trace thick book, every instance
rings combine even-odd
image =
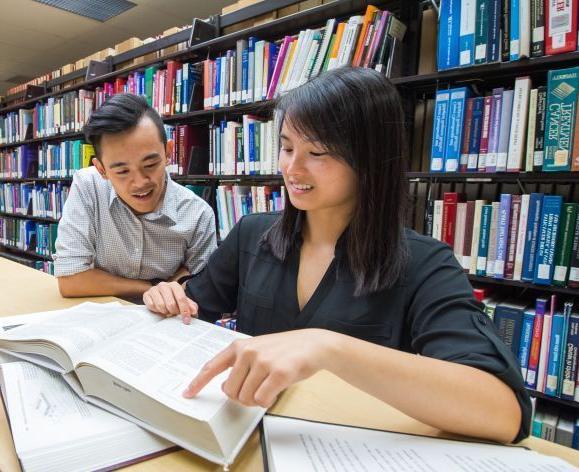
[[[528,77],[520,77],[515,80],[515,85],[510,136],[508,152],[507,171],[512,172],[519,172],[523,167],[523,158],[526,149],[525,142],[528,113],[529,98],[531,87],[531,79]]]
[[[131,421],[141,427],[213,462],[227,466],[232,463],[241,448],[261,418],[265,410],[257,407],[244,407],[229,400],[221,390],[221,383],[226,379],[226,373],[219,375],[194,399],[183,399],[182,392],[206,362],[236,339],[246,338],[246,335],[195,319],[187,326],[178,318],[161,318],[149,312],[143,307],[115,307],[90,305],[56,312],[50,319],[30,325],[21,326],[0,334],[0,349],[59,373],[82,399]]]
[[[499,133],[497,153],[496,164],[496,172],[503,172],[507,170],[507,162],[509,149],[511,126],[511,120],[514,94],[514,90],[505,90],[502,95],[502,103],[501,112],[499,120]]]
[[[3,399],[16,452],[23,469],[28,472],[47,471],[71,472],[82,470],[112,470],[177,449],[172,444],[128,421],[93,405],[81,401],[59,374],[27,362],[21,361],[2,363],[0,380]]]
[[[542,57],[545,53],[545,0],[531,0],[530,16],[531,22],[531,57]]]
[[[556,0],[546,0],[545,11],[545,49],[546,54],[550,55],[574,51],[577,49],[577,16],[578,0],[568,0],[564,1]]]
[[[542,203],[544,197],[542,193],[532,193],[530,196],[529,207],[526,230],[525,231],[525,245],[523,257],[523,262],[521,279],[525,281],[532,281],[534,277],[539,232],[541,219],[542,207]]]
[[[462,136],[464,125],[464,118],[466,106],[466,102],[470,94],[469,89],[465,87],[450,89],[450,95],[448,125],[448,129],[446,138],[444,158],[444,172],[458,172],[459,164],[461,149]]]
[[[536,262],[536,266],[533,283],[544,285],[551,285],[553,278],[555,257],[554,259],[555,247],[559,229],[559,223],[563,200],[560,195],[546,195],[543,200],[540,228],[539,228]]]
[[[574,401],[576,387],[577,371],[577,366],[579,350],[579,314],[570,314],[566,338],[566,352],[565,357],[563,360],[563,372],[561,390],[561,398],[565,400]]]
[[[527,364],[527,373],[525,379],[525,385],[531,389],[537,389],[538,373],[538,369],[540,361],[540,355],[542,347],[543,331],[544,320],[546,315],[548,300],[540,298],[535,301],[535,317],[528,363]]]
[[[483,121],[484,103],[484,97],[478,97],[471,99],[474,101],[473,106],[472,119],[470,125],[470,133],[468,146],[467,165],[464,171],[475,172],[478,170],[478,161],[480,146]]]
[[[444,70],[454,68],[459,66],[459,51],[460,29],[460,12],[461,0],[442,0],[440,6],[438,41],[437,64],[439,70]]]
[[[533,330],[535,318],[535,313],[534,309],[529,309],[524,312],[523,318],[522,329],[518,354],[519,365],[521,369],[522,378],[525,379],[527,375],[527,371],[530,351],[533,337]]]
[[[474,64],[475,38],[476,1],[477,0],[461,0],[460,15],[460,33],[459,46],[460,50],[459,55],[459,60],[460,66],[469,66]]]
[[[494,275],[493,273],[494,278],[504,279],[505,267],[507,259],[507,252],[509,232],[510,227],[512,196],[511,194],[501,194],[500,200],[499,217],[497,224],[497,244]]]
[[[439,90],[436,94],[436,98],[434,114],[434,119],[432,140],[431,153],[431,159],[430,172],[442,172],[444,168],[444,164],[445,156],[449,114],[450,100],[450,90]]]
[[[564,317],[562,313],[556,312],[552,318],[550,343],[549,348],[547,366],[547,379],[544,394],[551,396],[557,396],[557,388],[559,381],[559,371],[561,360],[561,354],[563,345],[565,341],[563,338],[564,334]]]
[[[262,449],[264,469],[269,472],[319,471],[388,470],[427,470],[433,472],[445,472],[453,470],[489,470],[488,464],[499,464],[506,470],[570,470],[572,466],[559,458],[543,455],[522,447],[509,447],[492,444],[451,440],[335,424],[271,415],[265,415],[262,426]]]
[[[533,160],[533,171],[542,171],[542,169],[544,158],[545,134],[546,114],[547,92],[547,86],[539,86],[537,94],[536,121],[535,130],[535,138]]]
[[[523,322],[523,315],[527,308],[527,304],[522,304],[514,300],[503,302],[496,306],[493,320],[499,337],[513,353],[515,357],[518,357],[518,352],[520,345],[521,334]]]
[[[560,229],[555,249],[555,266],[553,278],[553,285],[565,286],[567,282],[570,261],[572,249],[573,234],[577,215],[577,204],[569,203],[563,204]]]

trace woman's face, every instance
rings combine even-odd
[[[280,137],[281,148],[279,158],[279,164],[291,202],[299,210],[310,211],[330,209],[352,212],[355,204],[357,191],[356,176],[354,170],[343,161],[329,154],[322,143],[308,141],[295,130],[288,121],[284,120]]]

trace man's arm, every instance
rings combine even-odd
[[[153,285],[148,281],[125,278],[113,275],[105,271],[98,269],[90,269],[85,271],[77,273],[73,275],[57,277],[59,289],[62,296],[67,298],[77,297],[100,296],[135,297],[140,296]]]

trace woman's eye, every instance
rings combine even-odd
[[[310,152],[310,156],[311,155],[315,157],[318,157],[327,155],[327,152]]]

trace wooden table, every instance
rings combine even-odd
[[[329,373],[322,371],[309,379],[293,386],[284,393],[271,411],[277,414],[323,421],[441,437],[451,437],[436,429],[425,425],[403,414],[384,403],[351,386]],[[5,316],[64,308],[83,302],[88,299],[64,299],[60,297],[55,278],[34,269],[0,258],[0,316]],[[189,471],[218,471],[222,468],[185,451],[178,451],[129,467],[124,470],[154,471],[167,470],[172,472]],[[0,472],[20,471],[3,407],[0,411]],[[259,435],[256,431],[245,446],[232,467],[232,471],[259,471],[263,469]],[[579,467],[579,452],[547,441],[530,437],[520,444],[542,453],[560,457]],[[112,296],[90,299],[99,302],[109,302],[115,300]]]

